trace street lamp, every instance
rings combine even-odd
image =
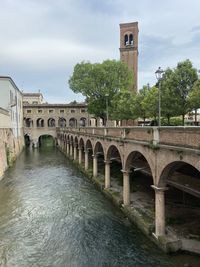
[[[109,94],[105,94],[106,100],[106,126],[108,126],[108,120],[109,116],[108,111],[108,100]]]
[[[156,74],[156,78],[158,81],[159,88],[158,99],[158,125],[160,128],[161,124],[161,82],[164,72],[161,68],[160,66],[157,71],[156,69],[155,76]]]

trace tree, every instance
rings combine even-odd
[[[156,119],[158,115],[158,88],[154,86],[149,90],[148,91],[143,100],[141,103],[142,109],[144,110],[147,117]]]
[[[169,67],[165,72],[162,80],[161,81],[161,88],[160,86],[161,94],[161,115],[167,118],[167,122],[169,126],[170,124],[170,118],[176,116],[180,115],[179,110],[179,106],[181,105],[180,100],[179,93],[178,95],[177,90],[174,89],[172,81],[173,81],[173,72]]]
[[[135,101],[136,95],[131,92],[127,90],[122,90],[114,96],[112,101],[111,102],[111,107],[109,113],[110,114],[112,119],[117,121],[122,120],[134,119],[138,117],[137,116],[135,110]]]
[[[146,99],[146,98],[149,93],[150,88],[147,86],[143,86],[143,88],[139,90],[138,94],[136,95],[134,103],[134,107],[135,113],[138,118],[142,118],[144,121],[145,123],[145,120],[147,117],[148,110],[147,109],[146,104],[145,105],[143,101]],[[147,100],[144,102],[146,103]]]
[[[107,98],[109,108],[114,96],[122,90],[125,89],[130,88],[130,86],[133,82],[132,72],[128,68],[126,64],[120,61],[112,60],[107,60],[102,63],[97,63],[93,64],[89,62],[83,62],[76,64],[72,75],[69,80],[69,85],[73,92],[78,93],[82,93],[86,97],[86,101],[88,104],[88,111],[96,116],[101,117],[105,122],[106,118],[106,96]]]
[[[197,122],[197,111],[200,107],[200,80],[197,80],[194,85],[192,89],[189,94],[189,105],[191,110],[195,109],[195,125]]]
[[[197,74],[197,69],[193,68],[192,64],[190,60],[186,60],[178,63],[176,68],[175,69],[171,71],[170,75],[164,77],[163,82],[169,85],[170,91],[170,92],[174,92],[173,93],[176,98],[177,103],[176,107],[178,115],[182,115],[182,122],[184,126],[184,118],[185,114],[189,111],[189,108],[188,95],[198,77]]]

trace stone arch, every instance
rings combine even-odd
[[[200,171],[193,165],[185,161],[178,160],[169,163],[164,167],[161,173],[161,178],[158,187],[166,189],[165,194],[166,224],[176,232],[177,236],[185,236],[186,240],[190,235],[199,235],[199,210],[200,188]]]
[[[83,139],[82,136],[79,140],[79,146],[80,148],[84,148],[85,144]]]
[[[33,120],[30,118],[24,118],[24,123],[25,127],[33,127]]]
[[[81,117],[79,123],[80,126],[85,127],[87,122],[87,119],[85,117]]]
[[[168,163],[161,171],[161,173],[159,182],[158,186],[161,187],[167,186],[166,185],[167,181],[175,172],[183,170],[182,171],[182,173],[184,173],[184,169],[187,174],[186,168],[187,166],[190,170],[190,171],[194,176],[195,177],[199,176],[200,178],[200,170],[199,170],[194,166],[190,163],[185,161],[177,161],[179,160]]]
[[[78,137],[76,135],[74,138],[74,146],[77,147],[78,147],[79,141],[78,142]]]
[[[124,170],[129,171],[134,170],[134,171],[138,169],[139,172],[140,170],[152,176],[154,182],[153,172],[151,166],[151,164],[142,152],[136,150],[131,152],[130,152],[126,159],[125,163]]]
[[[85,143],[85,149],[91,150],[93,154],[93,147],[92,143],[90,139],[88,139]]]
[[[110,161],[114,160],[114,156],[115,158],[115,160],[120,160],[122,163],[122,158],[119,150],[118,149],[115,145],[111,144],[108,148],[106,154],[106,160],[112,160]]]
[[[36,127],[44,127],[44,119],[42,118],[38,118],[36,121]]]
[[[121,198],[122,198],[123,193],[123,172],[122,174],[123,167],[123,163],[121,154],[118,148],[113,144],[111,144],[108,148],[106,154],[105,161],[107,165],[107,162],[110,166],[109,167],[110,171],[110,176],[109,187],[112,186],[113,190],[119,193]],[[105,187],[107,187],[106,185]]]
[[[61,116],[58,120],[58,127],[66,127],[66,119],[62,117]]]
[[[77,119],[73,117],[74,118],[70,118],[69,121],[69,126],[72,127],[77,127]]]
[[[51,145],[53,145],[54,147],[55,143],[55,137],[53,135],[49,134],[41,134],[38,138],[38,143],[39,147],[42,146],[42,143],[48,146]],[[64,140],[64,137],[63,138]]]
[[[53,118],[49,118],[47,121],[47,126],[50,127],[55,127],[56,126],[55,119]]]
[[[104,148],[101,142],[99,141],[97,141],[94,146],[94,154],[98,154],[98,153],[102,155],[102,153],[105,159],[105,155]]]

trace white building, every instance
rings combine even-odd
[[[12,79],[12,78],[5,76],[0,76],[0,108],[1,112],[0,128],[8,128],[12,129],[13,134],[15,138],[19,138],[23,136],[23,105],[22,94]]]

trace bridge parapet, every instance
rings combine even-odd
[[[189,148],[196,149],[200,149],[200,127],[183,127],[178,127],[87,127],[73,128],[69,127],[60,129],[62,131],[69,133],[84,134],[88,135],[101,136],[107,137],[118,138],[122,140],[131,140],[152,143],[150,144],[157,145],[159,144]]]
[[[177,145],[189,148],[198,149],[200,149],[200,127],[160,127],[159,132],[159,139],[161,144],[174,145],[178,146]]]

